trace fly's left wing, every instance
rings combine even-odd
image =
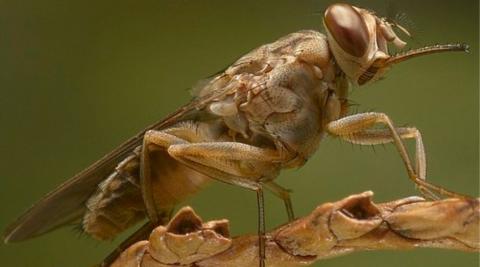
[[[161,129],[169,126],[181,120],[192,117],[209,102],[226,94],[234,88],[220,88],[217,90],[205,90],[207,93],[194,99],[189,103],[168,116],[163,120],[148,127],[122,144],[111,152],[59,186],[44,197],[30,208],[12,224],[7,228],[4,234],[4,242],[14,242],[21,241],[46,233],[59,227],[79,220],[84,213],[86,208],[85,203],[96,190],[99,183],[108,177],[114,170],[118,163],[130,154],[134,149],[142,144],[145,132],[152,129]],[[221,74],[212,80],[227,78],[225,74]],[[212,86],[209,82],[205,87]]]

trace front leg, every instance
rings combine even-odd
[[[415,170],[417,175],[419,179],[426,180],[426,157],[424,145],[421,133],[417,128],[413,127],[401,127],[399,128],[395,128],[397,132],[402,140],[411,139],[415,139]],[[348,135],[341,136],[341,138],[353,144],[366,145],[374,145],[391,143],[395,142],[389,129],[367,129],[361,131],[352,133]]]
[[[369,112],[348,116],[332,122],[327,125],[327,131],[331,134],[353,143],[365,145],[373,145],[393,142],[395,145],[406,167],[410,179],[417,184],[422,192],[432,198],[435,198],[434,192],[452,197],[464,197],[457,193],[449,191],[441,187],[425,181],[426,171],[426,161],[423,143],[420,133],[416,128],[395,128],[392,122],[388,116],[382,113]],[[407,139],[410,138],[416,138],[416,168],[414,169],[402,139]],[[387,129],[370,129],[376,124],[383,124],[387,126]]]

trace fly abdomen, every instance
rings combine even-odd
[[[97,192],[91,196],[87,202],[87,211],[84,216],[83,221],[83,228],[85,232],[97,239],[105,240],[111,239],[121,232],[143,219],[145,215],[145,209],[139,185],[139,159],[137,155],[132,154],[119,164],[115,170],[106,180],[99,184]]]

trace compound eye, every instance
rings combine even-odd
[[[325,24],[329,32],[344,51],[353,56],[357,57],[361,57],[366,53],[369,43],[369,36],[367,27],[359,12],[350,5],[346,4],[332,4],[326,11],[324,17]]]

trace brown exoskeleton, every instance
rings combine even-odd
[[[205,83],[195,91],[195,98],[165,119],[147,128],[95,163],[48,194],[6,230],[5,242],[21,241],[44,233],[69,223],[80,222],[84,231],[95,238],[104,240],[111,239],[147,216],[150,221],[128,240],[125,245],[147,233],[152,227],[167,221],[172,210],[178,202],[201,189],[204,184],[214,179],[255,191],[258,199],[259,237],[259,264],[265,266],[263,189],[267,188],[284,201],[289,220],[294,218],[288,191],[273,182],[281,169],[302,166],[317,149],[322,138],[327,135],[339,137],[351,143],[366,145],[394,143],[406,167],[408,176],[428,197],[439,195],[458,196],[458,194],[426,182],[426,159],[420,132],[415,128],[397,128],[386,114],[370,112],[348,116],[348,84],[360,86],[378,79],[394,64],[416,56],[446,51],[466,51],[466,45],[439,45],[417,49],[394,55],[389,54],[388,43],[400,48],[406,44],[392,31],[395,25],[369,11],[346,4],[333,4],[325,11],[324,20],[327,36],[315,31],[302,31],[290,34],[272,43],[261,46],[242,57],[231,66]],[[415,164],[413,165],[402,140],[411,138],[416,140]],[[384,125],[383,129],[373,128],[377,125]]]

